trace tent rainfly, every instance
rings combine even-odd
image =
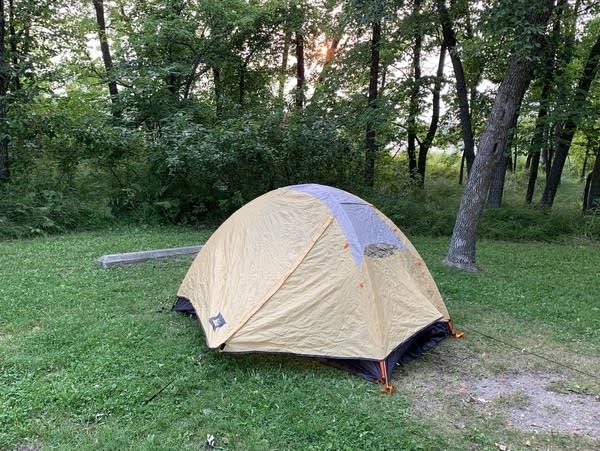
[[[391,392],[389,381],[393,368],[412,359],[453,333],[447,309],[423,260],[399,228],[369,203],[341,189],[315,184],[305,184],[281,188],[260,196],[237,211],[217,229],[197,255],[180,286],[173,309],[195,314],[201,323],[209,347],[232,353],[251,352],[288,353],[310,356],[350,371],[368,380],[380,382]]]

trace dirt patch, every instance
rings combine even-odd
[[[478,439],[469,446],[469,436],[485,437],[500,449],[563,450],[600,449],[600,385],[593,375],[600,366],[600,354],[594,349],[573,349],[540,338],[535,330],[531,335],[525,334],[518,336],[523,350],[516,350],[473,334],[462,340],[446,340],[426,354],[395,371],[393,381],[398,391],[408,398],[412,414],[434,424],[439,433],[448,438],[448,443],[461,442],[457,449],[480,449]],[[549,358],[538,358],[531,354],[530,349]],[[562,367],[549,361],[563,362]]]
[[[471,381],[470,386],[476,405],[485,412],[499,412],[505,415],[511,425],[517,428],[528,431],[558,432],[560,433],[585,435],[591,438],[600,439],[600,401],[594,396],[576,392],[577,388],[568,389],[569,381],[564,376],[556,374],[537,374],[533,373],[517,374],[504,373],[484,379]]]

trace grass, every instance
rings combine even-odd
[[[482,241],[477,252],[482,273],[461,273],[441,265],[448,239],[416,237],[413,241],[429,265],[458,327],[467,330],[466,340],[446,340],[426,356],[395,372],[396,395],[383,395],[379,386],[307,359],[291,356],[248,355],[234,356],[209,351],[194,320],[167,311],[191,260],[186,257],[104,270],[93,261],[102,254],[203,243],[209,233],[190,229],[117,227],[113,230],[0,242],[0,450],[22,447],[49,449],[203,449],[207,434],[213,434],[220,449],[497,449],[495,443],[534,443],[531,448],[584,449],[592,444],[586,438],[539,433],[533,442],[527,433],[511,429],[500,414],[491,418],[455,398],[445,398],[442,379],[427,390],[440,392],[434,400],[468,417],[458,417],[444,410],[415,411],[417,386],[433,374],[453,380],[519,370],[557,371],[552,364],[483,337],[478,331],[590,373],[600,362],[599,308],[597,286],[600,251],[596,245],[522,244]],[[598,380],[568,371],[581,391],[598,396]]]

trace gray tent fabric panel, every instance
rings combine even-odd
[[[369,245],[379,243],[388,244],[400,248],[404,248],[403,244],[393,231],[372,206],[356,196],[339,189],[327,186],[314,184],[295,185],[288,188],[290,189],[311,195],[322,201],[333,213],[351,247],[354,260],[358,267],[362,262],[365,248]]]

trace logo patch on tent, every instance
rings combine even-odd
[[[213,331],[215,331],[226,324],[226,322],[221,313],[218,313],[218,315],[209,318],[209,322],[213,329]]]

